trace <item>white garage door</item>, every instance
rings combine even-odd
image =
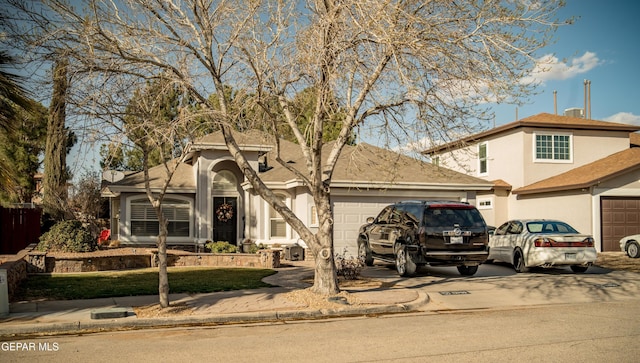
[[[347,248],[346,256],[357,256],[357,238],[359,227],[366,223],[367,217],[376,217],[381,210],[386,206],[400,200],[399,198],[385,197],[387,198],[372,197],[368,198],[356,197],[332,197],[334,216],[334,249],[336,253],[342,254],[345,248]]]

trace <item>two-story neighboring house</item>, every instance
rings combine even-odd
[[[554,218],[566,221],[582,232],[594,234],[598,250],[607,251],[619,250],[618,241],[623,236],[640,232],[640,137],[633,133],[640,130],[638,126],[542,113],[446,144],[428,149],[424,153],[441,166],[494,182],[493,190],[487,193],[479,192],[477,198],[478,207],[489,224],[498,225],[513,218]]]
[[[189,146],[187,156],[178,161],[177,169],[167,188],[163,209],[169,220],[168,244],[181,245],[201,245],[208,241],[225,241],[238,245],[246,240],[269,245],[277,244],[286,245],[299,242],[299,237],[280,215],[261,198],[246,179],[229,152],[221,133],[214,133],[199,139]],[[368,217],[375,216],[388,204],[408,199],[465,201],[475,205],[476,193],[491,190],[492,183],[468,175],[443,168],[387,150],[363,143],[345,146],[340,156],[330,185],[332,206],[334,214],[334,250],[340,254],[346,248],[351,255],[355,255],[358,230]],[[251,131],[236,135],[236,140],[252,166],[259,174],[263,182],[312,230],[316,230],[318,225],[313,198],[303,180],[289,168],[297,169],[302,174],[309,173],[298,145],[280,139],[280,158],[286,163],[286,167],[276,161],[274,142],[263,133]],[[158,221],[145,193],[145,176],[140,171],[110,184],[103,191],[103,196],[110,198],[111,212],[111,236],[123,245],[145,245],[155,243],[158,230]],[[164,165],[149,169],[149,185],[155,193],[163,187],[166,177]],[[327,158],[331,142],[323,154]]]

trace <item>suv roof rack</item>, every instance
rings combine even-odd
[[[434,204],[464,204],[469,205],[469,203],[467,202],[458,201],[446,200],[404,200],[406,201],[401,201],[394,204],[408,204],[412,203],[419,204],[425,204],[429,205]]]

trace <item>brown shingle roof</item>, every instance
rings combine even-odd
[[[496,189],[505,189],[510,190],[512,189],[512,185],[501,179],[497,179],[497,180],[492,181],[495,190]]]
[[[394,152],[363,143],[356,146],[345,146],[338,160],[332,180],[332,186],[362,188],[371,187],[375,188],[396,185],[419,188],[421,186],[427,188],[433,185],[462,189],[468,188],[489,190],[493,183]],[[260,146],[261,150],[271,150],[267,153],[269,169],[259,174],[265,184],[292,183],[303,183],[293,172],[276,162],[275,157],[275,148],[263,134],[252,133],[237,138],[239,144],[251,146]],[[280,140],[280,150],[283,161],[303,174],[307,175],[306,163],[297,144],[284,140]],[[178,191],[195,192],[195,182],[193,166],[184,162],[179,164],[178,169],[172,179],[170,189]],[[141,172],[128,176],[119,183],[111,184],[110,190],[121,191],[144,188],[144,176]],[[209,146],[217,148],[225,144],[219,132],[214,135],[209,135],[193,143],[196,149],[205,149]],[[166,174],[162,165],[150,169],[151,185],[153,189],[161,187]],[[326,161],[333,143],[324,144],[323,155]]]
[[[512,191],[515,194],[531,194],[547,192],[579,189],[586,188],[596,185],[600,182],[613,178],[626,173],[632,170],[640,169],[640,148],[630,148],[596,161],[571,170],[553,177],[548,178]]]
[[[587,119],[557,115],[546,113],[541,113],[536,115],[532,116],[507,124],[449,143],[427,149],[422,153],[427,155],[457,149],[468,143],[473,143],[491,136],[522,127],[585,130],[596,130],[619,131],[635,132],[640,130],[640,126]]]
[[[177,168],[171,180],[169,190],[189,192],[195,192],[195,182],[193,170],[191,165],[184,163],[178,163]],[[109,189],[113,191],[126,191],[130,189],[137,190],[144,187],[144,172],[138,172],[127,176],[119,182],[110,184]],[[163,187],[167,176],[164,164],[149,168],[149,173],[150,185],[152,189],[157,189]],[[177,162],[177,158],[168,163]]]
[[[433,184],[464,185],[474,185],[474,188],[490,188],[493,184],[484,180],[460,173],[391,151],[363,143],[355,146],[347,145],[343,149],[336,166],[332,180],[332,185],[361,187],[374,184],[392,184],[429,185]],[[281,146],[284,161],[290,161],[289,165],[306,174],[306,165],[297,145],[283,140]],[[282,182],[296,179],[293,173],[277,163],[270,157],[269,164],[273,168],[261,174],[264,182]],[[333,144],[329,143],[324,146],[323,155],[326,159]]]

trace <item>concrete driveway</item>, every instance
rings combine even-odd
[[[411,278],[402,278],[397,275],[393,266],[376,262],[373,266],[365,268],[361,275],[383,281],[386,286],[395,286],[421,290],[429,295],[430,303],[424,306],[424,311],[444,312],[452,310],[464,310],[506,308],[517,306],[529,306],[555,304],[565,304],[633,300],[640,296],[640,274],[626,271],[614,271],[597,267],[590,267],[585,274],[574,274],[569,268],[535,269],[526,273],[516,273],[511,266],[499,264],[485,264],[480,266],[477,273],[470,277],[461,277],[455,267],[423,267],[419,269],[417,275]]]

